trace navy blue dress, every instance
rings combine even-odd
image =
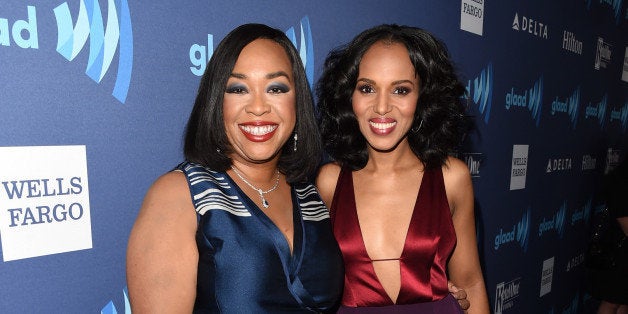
[[[343,277],[343,266],[342,257],[332,232],[328,212],[313,184],[292,185],[292,196],[294,224],[293,252],[292,256],[285,237],[269,218],[254,204],[226,173],[211,171],[199,165],[187,162],[176,167],[186,175],[199,222],[196,238],[199,252],[197,291],[194,313],[300,313],[325,312],[334,309],[342,293]]]

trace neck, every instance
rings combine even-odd
[[[238,170],[240,174],[246,178],[250,183],[263,186],[265,186],[268,184],[274,184],[276,180],[277,174],[278,164],[276,160],[264,163],[257,164],[233,159],[232,166]],[[230,168],[227,172],[233,171]]]
[[[415,168],[419,165],[422,170],[423,166],[421,161],[413,152],[407,142],[402,143],[390,151],[377,151],[368,146],[368,154],[369,158],[365,169],[376,172],[381,171],[389,172],[394,171],[406,171],[410,168]]]

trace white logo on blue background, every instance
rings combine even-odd
[[[511,243],[516,241],[520,246],[525,253],[528,247],[530,228],[531,210],[529,207],[523,215],[521,219],[518,223],[514,224],[511,231],[504,232],[502,228],[500,228],[499,233],[495,236],[494,249],[497,250],[504,244]]]
[[[539,224],[539,228],[538,235],[540,237],[548,231],[555,230],[561,240],[564,233],[564,229],[566,217],[566,209],[567,205],[565,201],[553,216],[551,219],[546,219],[545,216]]]
[[[597,119],[601,129],[604,129],[606,111],[608,99],[608,95],[605,94],[600,102],[596,104],[589,103],[585,109],[585,119],[593,118]]]
[[[572,129],[576,129],[578,119],[580,104],[580,87],[578,87],[572,94],[563,101],[561,101],[557,95],[551,105],[551,115],[555,115],[559,113],[565,114],[569,117],[572,127]]]
[[[506,95],[506,101],[505,106],[508,111],[513,107],[518,107],[525,108],[530,111],[532,118],[535,122],[537,127],[539,126],[542,106],[543,82],[543,77],[541,76],[534,84],[529,90],[525,90],[523,94],[519,94],[515,93],[514,86]]]
[[[108,0],[108,12],[106,29],[104,27],[102,13],[97,0],[81,0],[77,21],[75,25],[72,24],[72,17],[66,1],[54,9],[58,31],[57,51],[69,61],[73,60],[83,48],[89,36],[90,39],[90,50],[86,73],[95,82],[100,83],[110,66],[119,43],[118,71],[112,95],[121,102],[125,102],[127,96],[131,78],[133,58],[133,38],[129,8],[126,0]]]
[[[492,63],[489,62],[486,68],[482,70],[478,76],[473,81],[473,90],[470,88],[472,87],[471,80],[469,80],[466,89],[467,93],[478,107],[480,114],[484,116],[484,122],[488,124],[492,100],[493,80],[493,68]]]
[[[287,36],[298,50],[303,65],[305,70],[308,81],[311,87],[313,86],[314,78],[314,58],[312,32],[308,16],[306,16],[301,19],[298,29],[301,40],[300,44],[298,44],[295,28],[291,27],[285,32]],[[213,54],[214,48],[213,42],[214,42],[212,34],[207,34],[207,45],[193,44],[189,50],[189,57],[193,66],[190,67],[191,72],[197,76],[202,76],[205,70],[207,63]]]
[[[628,128],[628,100],[623,106],[616,109],[611,110],[610,117],[610,122],[617,121],[619,121],[621,127],[624,133]]]

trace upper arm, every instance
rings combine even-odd
[[[473,186],[467,165],[459,159],[450,157],[443,169],[443,173],[447,195],[452,212],[452,219],[456,234],[457,242],[448,265],[448,272],[450,280],[459,287],[463,288],[467,292],[470,303],[469,313],[488,313],[488,301],[480,263],[476,236],[474,206]]]
[[[628,216],[626,217],[618,217],[617,220],[621,228],[625,235],[628,235]]]
[[[341,168],[338,164],[334,163],[329,163],[322,166],[319,170],[316,180],[316,186],[320,194],[323,201],[329,209],[331,207],[337,183]]]
[[[127,282],[132,309],[134,313],[191,313],[195,298],[198,255],[195,239],[197,224],[196,216],[185,177],[181,172],[171,172],[159,178],[149,189],[130,234],[127,252]]]

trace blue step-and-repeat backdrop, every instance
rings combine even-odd
[[[584,287],[584,255],[592,222],[604,204],[599,188],[603,175],[625,157],[628,150],[628,6],[624,0],[489,1],[479,0],[428,1],[424,0],[298,1],[217,0],[213,1],[56,0],[0,1],[0,231],[2,260],[0,264],[0,313],[130,313],[126,294],[125,255],[128,236],[145,192],[154,179],[182,160],[182,135],[203,70],[217,43],[233,28],[245,22],[262,22],[286,31],[298,48],[311,82],[319,77],[326,53],[366,28],[382,23],[408,24],[430,30],[447,44],[469,94],[469,111],[475,118],[477,130],[468,136],[460,157],[469,164],[475,189],[479,245],[491,307],[494,313],[589,313],[596,304]]]

